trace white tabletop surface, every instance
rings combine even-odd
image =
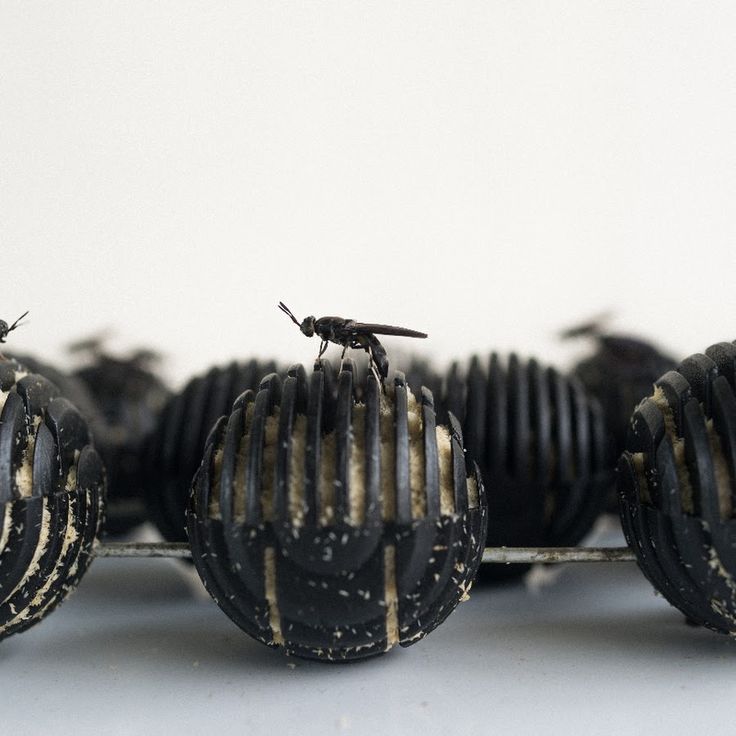
[[[722,733],[731,721],[725,710],[736,695],[733,661],[736,651],[733,640],[685,624],[682,616],[654,593],[633,563],[569,565],[537,586],[520,584],[474,589],[470,598],[441,627],[419,644],[361,663],[333,665],[290,659],[246,637],[187,577],[185,564],[166,560],[96,560],[77,593],[43,623],[0,644],[3,733],[12,734],[73,733],[78,734],[185,733],[290,734],[435,734],[472,733],[555,734]]]

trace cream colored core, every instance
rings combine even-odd
[[[363,524],[365,519],[365,494],[362,489],[365,479],[366,465],[365,461],[366,453],[366,441],[365,424],[366,408],[364,404],[357,404],[353,408],[351,443],[351,451],[349,465],[349,482],[350,524],[357,526]]]
[[[252,423],[252,419],[254,408],[254,403],[250,402],[246,407],[243,418],[243,429],[244,433],[241,439],[236,460],[234,476],[233,501],[233,514],[236,519],[240,521],[245,521],[246,512],[245,495],[245,471],[250,449],[250,430]]]
[[[366,513],[365,496],[366,448],[365,428],[366,406],[357,402],[352,409],[347,522],[358,527],[364,522]],[[396,502],[395,441],[393,387],[389,387],[387,395],[381,395],[379,407],[380,449],[380,500],[383,518],[388,521],[395,519]],[[427,512],[423,426],[421,406],[414,396],[408,391],[408,421],[411,504],[413,518],[424,518]],[[300,414],[293,420],[288,483],[288,507],[291,523],[297,527],[304,525],[305,493],[305,467],[308,449],[306,445],[307,418]],[[321,513],[318,523],[324,526],[341,521],[335,518],[336,487],[336,434],[331,432],[321,438],[318,486]],[[265,422],[260,488],[263,520],[272,522],[274,515],[273,503],[278,442],[279,408]],[[438,451],[440,478],[440,513],[445,516],[455,514],[451,439],[447,428],[438,425],[435,432]],[[240,523],[246,522],[245,486],[247,459],[250,450],[253,403],[246,410],[242,437],[237,455],[233,489],[234,517]],[[219,518],[222,444],[214,452],[213,485],[209,511],[211,518]],[[476,480],[471,476],[467,480],[468,506],[474,509],[480,504]]]
[[[77,466],[80,455],[80,451],[75,449],[74,456],[74,461],[67,474],[65,489],[69,494],[75,491],[77,486]]]
[[[267,547],[264,551],[264,570],[265,594],[269,609],[269,623],[272,633],[272,643],[279,645],[284,645],[284,639],[281,627],[281,620],[277,596],[276,571],[276,566],[275,551],[273,547]]]
[[[16,470],[15,479],[20,497],[31,497],[33,486],[33,459],[38,428],[41,423],[41,416],[36,416],[32,418],[33,424],[32,429],[27,438],[27,442],[20,467]]]
[[[684,511],[690,514],[694,513],[694,501],[693,488],[685,459],[685,444],[684,439],[677,436],[674,414],[661,387],[655,387],[652,399],[660,410],[664,418],[666,435],[669,439],[673,450],[675,461],[675,466],[681,498],[681,504]],[[639,484],[642,489],[647,488],[645,501],[652,502],[648,492],[647,483]],[[640,462],[642,473],[644,469],[643,455]],[[636,470],[639,471],[639,465]]]
[[[3,526],[0,532],[0,555],[6,547],[11,528],[12,518],[12,503],[5,503],[4,510]]]
[[[279,407],[275,407],[275,413],[266,419],[264,435],[264,443],[261,470],[261,494],[263,519],[272,520],[274,516],[273,500],[274,496],[275,474],[277,455],[278,427],[279,423]]]
[[[640,479],[638,484],[640,499],[644,502],[650,504],[652,501],[647,482],[641,480],[645,478],[645,462],[643,453],[637,453],[632,456],[632,460],[638,480]]]
[[[452,447],[450,434],[447,428],[439,425],[436,429],[436,435],[439,459],[440,477],[440,513],[444,516],[455,513],[454,498],[453,467],[452,458]],[[477,507],[477,486],[475,489],[475,504]]]
[[[307,442],[293,442],[291,448],[291,455],[289,469],[289,517],[295,526],[304,526],[304,501],[307,492],[304,486],[304,469],[307,458]],[[294,424],[293,428],[295,437],[307,437],[307,418],[301,414],[294,418]]]
[[[214,452],[213,463],[213,476],[212,493],[210,499],[210,508],[209,512],[211,518],[221,518],[220,493],[220,489],[224,451],[221,446]]]
[[[304,482],[306,455],[306,441],[292,443],[289,473],[289,511],[293,524],[298,527],[304,525],[304,507],[306,491]],[[296,437],[306,437],[307,419],[305,415],[299,415],[294,419],[293,432]]]
[[[476,480],[473,476],[467,477],[467,482],[468,504],[470,508],[477,508],[479,504],[479,493],[478,486]]]
[[[427,512],[425,488],[425,458],[423,448],[423,425],[421,408],[412,392],[407,390],[408,400],[408,423],[409,445],[410,481],[412,514],[413,518],[424,518]]]
[[[672,446],[675,460],[675,465],[683,510],[688,513],[693,514],[695,510],[694,497],[694,489],[685,458],[685,440],[677,436],[674,414],[666,399],[664,392],[660,387],[656,387],[652,399],[662,413],[665,424],[665,432]],[[712,455],[718,498],[720,518],[730,518],[733,513],[731,493],[731,480],[728,466],[720,439],[714,427],[713,419],[707,419],[705,425]],[[635,455],[634,460],[638,472],[644,472],[643,458]],[[643,500],[650,501],[646,484],[641,485]]]
[[[391,545],[386,545],[384,549],[384,596],[386,611],[386,639],[387,637],[386,652],[398,644],[400,640],[398,618],[398,591],[396,575],[396,553],[395,546]]]

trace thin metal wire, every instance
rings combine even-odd
[[[489,547],[484,550],[482,561],[486,563],[540,563],[585,562],[628,562],[636,559],[633,551],[627,547],[567,547],[543,548],[525,547],[521,548],[503,547]]]
[[[627,547],[559,547],[547,548],[525,547],[489,547],[484,550],[482,562],[487,563],[523,564],[536,563],[598,562],[624,562],[636,560],[633,551]],[[108,542],[97,544],[92,553],[98,557],[170,558],[191,559],[191,551],[187,543],[148,542],[124,543]]]
[[[124,557],[147,558],[170,558],[191,559],[191,551],[188,543],[145,542],[121,543],[114,542],[98,543],[93,550],[94,557]]]

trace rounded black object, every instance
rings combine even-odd
[[[37,374],[29,374],[15,361],[0,361],[0,557],[0,639],[24,630],[45,616],[76,586],[89,564],[92,547],[101,525],[105,483],[103,464],[92,446],[84,419],[68,400],[58,396],[59,390],[51,383]]]
[[[608,478],[605,469],[605,433],[600,406],[587,395],[580,382],[532,359],[525,362],[512,353],[506,362],[494,352],[486,361],[474,356],[466,368],[453,363],[446,377],[438,415],[440,421],[451,411],[461,422],[468,457],[478,462],[487,491],[489,518],[486,545],[491,546],[573,546],[581,540],[603,509]],[[480,572],[485,579],[504,579],[524,574],[528,565],[483,565]]]
[[[96,440],[96,435],[104,420],[99,410],[95,399],[83,382],[78,378],[65,372],[46,362],[30,355],[13,353],[10,357],[22,366],[24,370],[40,375],[52,383],[59,389],[60,395],[69,400],[77,409],[85,419]]]
[[[665,373],[655,384],[654,393],[637,407],[631,420],[626,450],[619,462],[619,488],[622,523],[627,540],[637,556],[639,566],[656,589],[692,621],[723,633],[736,634],[736,432],[736,346],[732,343],[719,343],[683,361],[675,370]]]
[[[130,357],[118,358],[102,352],[96,342],[92,341],[93,350],[88,363],[70,375],[32,356],[14,356],[20,364],[52,381],[60,390],[62,396],[70,400],[85,418],[94,440],[94,444],[105,465],[107,480],[107,494],[104,533],[115,536],[124,534],[147,520],[147,512],[143,489],[144,483],[142,459],[161,410],[170,393],[163,383],[148,367],[153,360],[151,352],[142,350]]]
[[[640,401],[651,393],[654,382],[666,372],[674,368],[677,362],[675,358],[661,351],[651,343],[632,336],[600,333],[595,327],[586,333],[576,332],[595,338],[597,347],[594,353],[580,361],[573,369],[573,373],[586,389],[589,395],[597,399],[602,408],[607,434],[607,463],[611,470],[611,487],[615,486],[613,474],[617,461],[625,447],[631,413]]]
[[[195,480],[187,525],[197,568],[211,595],[234,622],[257,640],[297,656],[330,661],[354,660],[382,653],[397,645],[410,646],[441,623],[468,591],[482,555],[486,521],[484,490],[476,469],[467,477],[460,427],[452,417],[450,430],[436,426],[431,392],[425,389],[417,402],[398,373],[385,395],[372,374],[360,385],[355,381],[352,361],[345,361],[337,377],[328,363],[318,363],[309,378],[301,366],[292,367],[283,383],[274,373],[263,380],[256,395],[249,390],[236,400],[229,418],[222,417],[209,435],[202,463]]]
[[[193,477],[201,461],[206,439],[216,420],[229,412],[235,399],[246,390],[257,388],[261,379],[276,370],[276,363],[251,360],[245,363],[234,362],[225,366],[212,367],[206,374],[191,379],[181,391],[170,397],[161,412],[144,461],[146,496],[149,516],[166,540],[173,542],[186,542],[186,510]]]
[[[128,357],[118,357],[107,354],[98,345],[92,352],[90,361],[73,374],[89,391],[95,401],[97,420],[91,423],[96,445],[106,467],[108,492],[104,532],[114,535],[124,534],[148,519],[144,489],[146,468],[143,462],[144,455],[164,405],[171,393],[152,368],[158,358],[152,351],[140,350]]]

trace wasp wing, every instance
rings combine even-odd
[[[369,333],[385,335],[419,338],[426,338],[429,336],[425,333],[405,328],[388,325],[367,323],[356,322],[349,326],[351,330],[360,333]]]

